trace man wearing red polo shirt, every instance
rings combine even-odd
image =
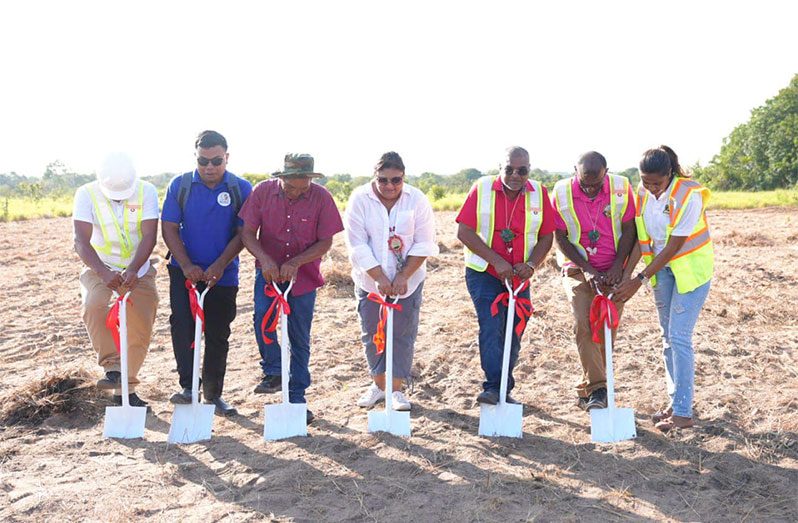
[[[529,179],[530,159],[527,150],[517,146],[508,148],[502,172],[497,176],[485,176],[476,181],[458,215],[458,238],[465,245],[466,284],[476,310],[479,324],[479,344],[481,365],[486,377],[482,391],[477,397],[477,403],[498,404],[507,309],[499,306],[497,314],[492,315],[491,308],[498,295],[506,291],[505,282],[511,282],[514,289],[524,280],[531,278],[536,267],[543,262],[553,243],[554,213],[545,188],[539,181]],[[514,327],[512,339],[506,402],[517,403],[508,393],[514,388],[513,369],[518,357],[523,329],[519,334]],[[530,292],[528,287],[518,294],[520,298],[529,299]],[[516,317],[514,326],[518,325],[522,318]]]
[[[598,290],[605,294],[624,277],[624,266],[637,238],[634,219],[635,207],[630,183],[626,177],[607,174],[607,160],[598,152],[592,151],[582,155],[575,169],[575,176],[559,181],[553,189],[553,205],[556,210],[556,237],[558,248],[558,260],[563,270],[563,285],[574,315],[574,331],[583,374],[577,388],[578,400],[577,405],[584,410],[607,407],[607,400],[604,344],[593,342],[589,318],[591,304]],[[618,314],[622,313],[624,303],[616,302]],[[628,267],[626,278],[634,268]]]
[[[254,294],[255,300],[254,324],[263,373],[262,381],[255,389],[256,394],[280,391],[282,382],[280,347],[277,337],[278,330],[263,332],[261,325],[263,318],[275,298],[266,295],[264,291],[267,284],[276,283],[284,290],[290,280],[295,281],[288,298],[291,312],[288,317],[288,332],[290,343],[289,403],[305,403],[305,391],[311,382],[308,366],[310,353],[310,334],[317,288],[325,283],[320,271],[321,257],[331,248],[334,235],[343,230],[343,223],[332,196],[323,186],[312,183],[312,178],[323,176],[314,171],[314,158],[307,154],[289,154],[285,156],[284,170],[273,174],[274,178],[258,184],[238,215],[245,221],[241,240],[257,261],[257,268]],[[307,410],[307,422],[312,422],[313,413]]]

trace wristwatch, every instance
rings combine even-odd
[[[642,271],[635,277],[643,284],[648,283],[650,279],[649,277],[645,276],[644,271]]]
[[[529,261],[524,263],[534,272],[535,270],[535,266],[531,261],[530,263]]]

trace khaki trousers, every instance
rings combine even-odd
[[[592,301],[596,294],[585,279],[584,274],[579,270],[570,269],[563,275],[563,285],[572,310],[574,321],[574,332],[579,356],[583,372],[582,378],[576,387],[578,396],[585,398],[593,391],[600,388],[606,388],[605,355],[604,344],[593,342],[589,319],[589,312]],[[623,309],[623,303],[615,302],[620,319]],[[617,331],[613,329],[612,336],[614,344]]]
[[[159,299],[155,280],[156,270],[151,266],[146,275],[139,279],[138,284],[132,292],[127,306],[128,344],[128,374],[129,392],[134,392],[139,381],[137,375],[144,361],[150,342]],[[120,371],[120,357],[110,332],[105,325],[106,317],[112,303],[112,291],[104,285],[97,273],[85,267],[80,277],[82,304],[82,317],[92,345],[98,356],[98,363],[106,371]],[[121,388],[113,393],[120,396]]]

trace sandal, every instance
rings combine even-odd
[[[672,416],[673,412],[673,408],[669,406],[658,411],[652,416],[652,421],[656,424]]]
[[[689,428],[695,426],[692,418],[673,415],[655,424],[655,428],[663,432],[668,432],[674,428],[681,429]]]

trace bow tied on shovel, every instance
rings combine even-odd
[[[524,330],[528,319],[534,311],[531,300],[527,298],[518,297],[517,295],[529,286],[529,280],[527,280],[513,293],[516,295],[515,304],[515,312],[519,318],[519,321],[515,328],[516,335],[520,337]],[[498,294],[491,305],[491,315],[495,317],[498,313],[498,307],[500,303],[506,307],[509,305],[509,296],[510,290]]]
[[[274,341],[267,337],[266,333],[271,332],[276,334],[277,327],[278,327],[281,314],[290,315],[291,309],[283,293],[278,290],[275,283],[269,283],[264,288],[264,294],[273,300],[271,305],[264,315],[261,324],[262,337],[265,344],[270,344]]]
[[[202,326],[202,332],[204,332],[205,323],[204,312],[203,308],[199,304],[197,293],[196,285],[189,280],[185,280],[185,286],[188,291],[189,301],[192,318],[198,318]],[[192,350],[195,346],[195,342],[192,341],[191,346]]]
[[[619,322],[619,317],[615,303],[609,297],[602,295],[596,295],[593,300],[590,308],[589,317],[592,334],[592,340],[596,343],[600,343],[602,340],[603,327],[606,322],[610,329],[617,329]]]
[[[381,354],[384,352],[386,344],[386,339],[385,328],[388,316],[388,310],[391,309],[398,311],[402,311],[402,305],[395,303],[391,303],[385,300],[380,294],[374,293],[369,293],[367,297],[370,300],[380,305],[379,316],[379,321],[376,332],[373,337],[373,341],[376,347],[376,353]]]
[[[120,324],[119,316],[120,312],[120,305],[125,295],[124,293],[119,295],[110,309],[107,314],[105,323],[106,327],[110,332],[116,347],[118,355],[120,352],[120,332],[119,334]],[[128,297],[127,303],[128,307],[132,305],[132,302]]]

